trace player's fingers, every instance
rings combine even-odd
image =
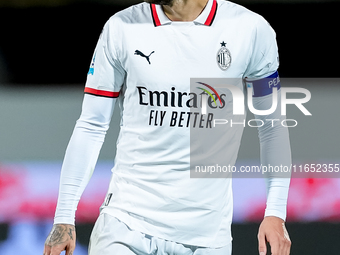
[[[285,248],[285,250],[283,254],[285,255],[289,255],[290,253],[291,245],[291,241],[288,233],[286,229],[284,224],[282,224],[284,232]]]
[[[284,255],[288,255],[290,254],[291,242],[290,240],[286,239],[284,241],[284,250],[282,254]]]
[[[290,253],[290,248],[292,245],[292,244],[289,240],[286,245],[286,249],[284,253],[284,255],[289,255]]]
[[[75,245],[72,244],[66,248],[66,252],[65,255],[73,255],[74,249],[75,249]]]
[[[44,247],[43,255],[50,255],[51,247],[46,245]]]
[[[285,239],[283,242],[282,249],[282,255],[289,255],[290,253],[290,241],[289,241]]]
[[[47,255],[60,255],[62,251],[66,250],[65,249],[65,246],[60,246],[60,245],[58,246],[53,246],[51,249],[51,250],[50,254]]]
[[[272,255],[289,255],[290,251],[290,247],[291,243],[290,240],[287,239],[281,236],[276,236],[276,237],[271,239],[269,242],[271,249]]]
[[[281,241],[281,240],[276,239],[274,240],[269,241],[269,242],[271,249],[271,254],[274,255],[283,255],[283,249],[284,247],[282,242]]]
[[[65,255],[73,255],[73,251],[75,250],[71,249],[68,249],[70,250],[67,250]]]
[[[266,255],[267,252],[266,241],[265,235],[261,233],[259,233],[258,236],[258,244],[259,254],[262,255]]]

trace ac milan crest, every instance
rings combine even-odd
[[[222,70],[226,70],[230,67],[232,59],[231,56],[230,51],[226,48],[226,44],[223,40],[223,42],[219,44],[221,44],[221,48],[219,50],[217,54],[217,62],[219,66]]]

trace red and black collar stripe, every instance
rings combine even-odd
[[[217,10],[217,7],[218,5],[216,0],[214,0],[213,3],[212,8],[205,23],[203,24],[210,27],[213,22],[215,18]]]
[[[150,4],[151,8],[151,12],[153,20],[154,26],[156,27],[161,25],[161,23],[158,16],[156,9],[156,5],[154,4]]]
[[[213,3],[209,14],[204,24],[204,25],[209,26],[211,26],[213,22],[216,15],[217,11],[218,4],[216,0],[213,0]],[[151,14],[153,21],[155,27],[163,25],[162,24],[160,20],[156,9],[156,5],[154,4],[150,4]]]

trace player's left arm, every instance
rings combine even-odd
[[[260,114],[255,114],[255,118],[259,120],[258,126],[258,133],[260,142],[261,156],[261,162],[262,166],[280,167],[280,170],[291,166],[291,152],[289,138],[288,128],[282,125],[282,121],[286,117],[281,115],[280,102],[281,95],[279,79],[277,70],[279,65],[278,56],[278,50],[275,31],[269,25],[266,20],[260,17],[254,25],[252,41],[253,49],[244,77],[250,78],[246,82],[253,90],[251,95],[254,108],[258,110],[267,110],[271,108],[273,104],[273,91],[277,90],[277,107],[275,111],[269,114],[264,115]],[[266,242],[270,243],[272,255],[288,255],[290,252],[291,242],[285,227],[286,211],[288,192],[290,181],[290,173],[280,172],[277,173],[266,173],[265,178],[267,186],[267,204],[264,218],[260,226],[258,234],[259,250],[260,255],[267,254]]]
[[[281,109],[280,105],[281,94],[278,73],[276,72],[267,78],[258,80],[250,83],[252,85],[254,93],[252,98],[253,106],[256,110],[264,111],[270,109],[273,105],[277,105],[276,109],[273,113],[261,115],[265,112],[255,114],[255,117],[258,121],[258,132],[260,143],[261,159],[261,163],[267,187],[267,204],[265,213],[265,217],[260,226],[258,234],[259,250],[260,255],[267,254],[266,242],[270,243],[272,255],[288,255],[290,251],[291,242],[289,238],[288,233],[285,227],[286,210],[290,178],[291,153],[288,128],[281,123],[286,117],[281,115]],[[272,99],[276,97],[277,104]]]

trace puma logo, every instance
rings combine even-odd
[[[145,54],[138,50],[136,50],[134,54],[134,55],[138,55],[142,57],[146,58],[146,60],[147,60],[149,64],[151,64],[150,61],[150,59],[149,59],[152,53],[153,55],[154,51],[152,51],[147,57]]]

